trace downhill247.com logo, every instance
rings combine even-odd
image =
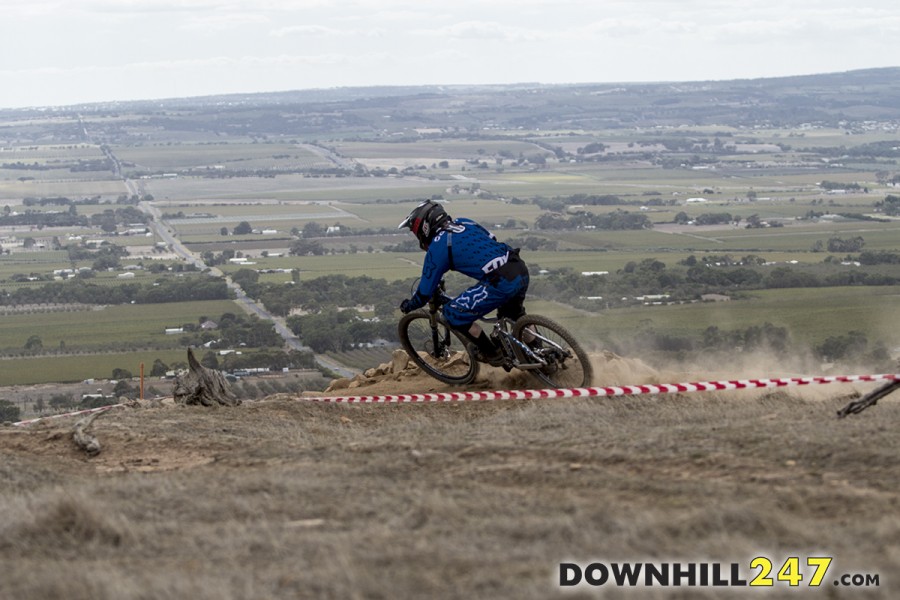
[[[741,563],[693,562],[665,562],[661,563],[641,562],[595,562],[582,566],[577,563],[565,562],[559,564],[559,587],[570,587],[585,585],[596,587],[606,586],[627,587],[754,587],[769,588],[782,585],[817,587],[830,580],[834,586],[867,587],[880,585],[879,574],[845,573],[826,581],[826,576],[833,558],[825,556],[806,558],[805,565],[798,556],[789,557],[782,562],[774,562],[770,558],[759,556],[749,562],[749,571],[745,571]]]

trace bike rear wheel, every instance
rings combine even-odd
[[[589,387],[592,382],[592,367],[587,355],[572,334],[562,326],[551,319],[538,315],[526,315],[516,321],[512,332],[516,338],[532,348],[532,351],[546,361],[547,365],[539,369],[530,369],[526,371],[546,385],[557,388],[574,388]]]
[[[436,329],[432,328],[430,315],[424,311],[414,311],[403,316],[398,325],[398,333],[403,348],[414,362],[429,375],[445,383],[460,385],[465,385],[473,381],[477,375],[479,368],[467,339],[460,333],[450,328],[441,317],[437,317]]]

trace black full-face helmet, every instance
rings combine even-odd
[[[430,200],[426,200],[418,205],[399,225],[397,229],[409,228],[418,240],[422,250],[426,250],[434,237],[451,218],[446,212],[441,205]]]

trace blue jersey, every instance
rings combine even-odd
[[[443,276],[450,270],[457,271],[479,281],[486,281],[491,273],[506,264],[509,260],[511,249],[507,244],[497,241],[496,237],[483,227],[470,219],[460,218],[447,225],[434,237],[427,250],[423,265],[422,274],[417,292],[413,298],[414,308],[422,307],[435,292]]]

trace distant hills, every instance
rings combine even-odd
[[[839,126],[847,122],[900,121],[900,67],[893,67],[801,76],[713,81],[548,85],[544,84],[352,87],[90,104],[53,109],[57,113],[77,112],[88,115],[107,113],[130,114],[161,127],[212,127],[223,132],[258,135],[368,137],[418,129],[440,129],[445,134],[487,135],[496,130],[597,130],[621,128],[679,126],[779,127],[804,125]],[[24,111],[0,111],[0,117],[28,113]]]

